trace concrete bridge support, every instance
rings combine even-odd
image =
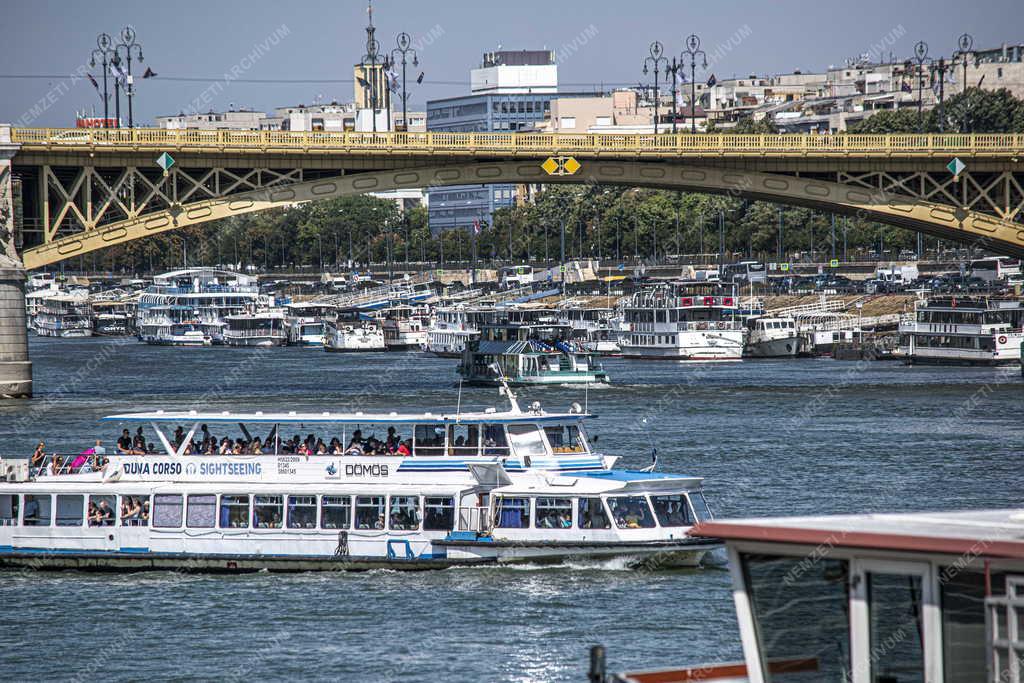
[[[32,394],[32,369],[28,354],[28,341],[25,304],[25,270],[15,249],[14,220],[11,161],[18,146],[11,144],[9,125],[0,125],[0,398],[30,398]]]

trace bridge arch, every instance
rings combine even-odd
[[[985,213],[884,188],[800,176],[755,171],[689,162],[685,164],[595,159],[584,161],[582,169],[576,175],[548,176],[535,160],[483,162],[362,172],[298,182],[288,181],[241,193],[190,202],[58,238],[22,252],[25,267],[31,269],[156,234],[237,215],[303,202],[397,189],[441,187],[454,185],[535,183],[619,185],[718,194],[814,208],[887,223],[948,240],[965,242],[1024,258],[1024,224]]]

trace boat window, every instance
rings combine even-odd
[[[315,496],[288,496],[287,523],[288,528],[299,529],[311,529],[316,527],[317,508]]]
[[[84,496],[80,495],[57,495],[56,500],[56,526],[82,526],[83,522],[84,502]],[[90,511],[89,526],[100,526],[100,518],[93,515],[93,508],[90,506]]]
[[[541,456],[546,454],[546,447],[540,430],[535,424],[511,424],[508,428],[509,437],[516,454],[520,456]]]
[[[355,525],[357,529],[385,529],[385,509],[384,496],[357,496],[356,500]]]
[[[392,496],[390,499],[389,514],[389,528],[395,530],[402,530],[409,531],[418,529],[420,524],[419,501],[419,496]]]
[[[535,521],[535,527],[551,529],[572,527],[572,501],[568,498],[547,498],[541,497],[536,500]]]
[[[187,497],[186,526],[189,528],[211,528],[215,527],[216,521],[216,509],[217,503],[215,494],[209,494],[207,495],[190,495]]]
[[[554,453],[581,453],[586,451],[579,427],[576,425],[555,425],[544,427],[546,433],[550,444]]]
[[[656,526],[655,521],[645,496],[614,496],[608,498],[608,504],[613,518],[619,529],[651,528]]]
[[[0,526],[12,526],[17,524],[19,509],[19,496],[15,494],[0,494]]]
[[[182,525],[182,518],[183,496],[180,494],[154,494],[153,503],[152,523],[154,527],[161,528],[180,528]]]
[[[663,527],[692,526],[693,520],[685,494],[676,494],[674,495],[651,495],[651,502],[659,523]]]
[[[453,529],[454,525],[454,499],[451,497],[428,497],[425,498],[423,529],[426,530],[439,530],[448,531]]]
[[[581,529],[610,529],[611,525],[600,498],[593,497],[591,498],[580,498],[578,502],[578,523]]]
[[[283,496],[279,495],[255,495],[253,505],[253,528],[264,528],[277,529],[282,528],[283,520]]]
[[[150,497],[148,496],[122,496],[121,521],[121,526],[147,526],[150,516]]]
[[[484,445],[484,454],[494,456],[504,456],[509,454],[508,444],[505,433],[504,426],[499,423],[494,425],[486,425],[483,431]]]
[[[507,498],[503,497],[498,499],[498,504],[496,510],[497,515],[495,527],[500,528],[528,528],[530,515],[530,498]]]
[[[803,556],[786,557],[765,555],[742,555],[741,562],[751,606],[762,661],[805,660],[811,655],[818,668],[812,672],[779,670],[771,672],[771,680],[776,683],[786,683],[809,680],[832,681],[849,680],[851,670],[850,647],[848,561],[819,557],[815,562]],[[808,608],[812,604],[814,618],[808,618]]]
[[[479,438],[480,426],[475,425],[452,425],[449,427],[448,452],[450,455],[461,456],[472,456],[478,453]]]
[[[445,430],[443,424],[439,424],[415,425],[415,431],[414,454],[424,456],[440,456],[444,454],[444,440]]]
[[[955,564],[940,568],[939,579],[943,641],[944,683],[969,683],[986,680],[987,649],[986,620],[986,595],[1009,597],[1006,591],[1006,574],[998,571],[983,572],[969,570]],[[1004,643],[1008,641],[1008,625],[1012,620],[1007,618],[1008,604],[989,605],[989,610],[995,612],[991,637]],[[1002,660],[996,670],[1007,671],[1009,662],[1016,654],[1008,655],[1005,645],[992,645],[992,656]],[[1024,635],[1023,624],[1018,624],[1018,638]]]
[[[51,522],[51,499],[50,495],[29,495],[27,493],[24,497],[23,525],[28,526],[49,526]]]
[[[702,492],[689,492],[690,500],[697,520],[702,522],[712,520],[713,516]]]
[[[116,495],[93,495],[89,497],[89,526],[114,526],[116,522]]]
[[[220,528],[249,528],[249,494],[226,494],[221,496],[220,513]]]
[[[324,495],[321,501],[321,528],[328,529],[348,529],[351,525],[351,498],[348,496],[328,496]]]

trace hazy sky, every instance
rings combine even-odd
[[[428,99],[468,93],[468,73],[486,50],[551,48],[558,53],[560,83],[576,89],[585,84],[636,84],[651,40],[660,40],[670,55],[682,49],[685,35],[699,33],[716,77],[822,69],[859,54],[909,56],[917,39],[927,41],[932,55],[950,55],[961,32],[972,32],[977,48],[1024,40],[1024,7],[1019,0],[932,1],[866,0],[835,2],[828,0],[718,1],[526,0],[499,2],[459,0],[376,0],[374,17],[382,47],[390,49],[399,30],[408,32],[419,46],[420,68],[410,70],[410,79],[425,70],[424,85],[412,88],[411,101],[419,108]],[[105,0],[98,2],[47,0],[2,0],[3,29],[0,44],[0,122],[42,126],[72,126],[76,110],[102,109],[101,99],[84,75],[99,32],[117,33],[126,23],[135,27],[146,61],[132,70],[137,76],[149,65],[159,77],[137,82],[136,123],[152,122],[153,116],[191,110],[226,109],[230,104],[266,111],[280,105],[352,99],[351,68],[365,51],[366,0],[175,0],[171,1]],[[256,83],[243,80],[303,79],[304,83]],[[100,67],[87,70],[99,79]],[[47,78],[8,78],[39,75]]]

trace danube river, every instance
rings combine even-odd
[[[184,678],[497,681],[579,681],[585,676],[589,645],[604,643],[612,670],[737,660],[742,658],[727,573],[721,569],[634,573],[612,563],[546,567],[464,569],[412,574],[181,576],[176,574],[94,575],[72,573],[0,574],[0,675],[7,680],[180,679]],[[719,517],[1020,506],[1020,447],[1024,439],[1024,384],[1017,369],[907,367],[891,362],[864,363],[811,360],[698,365],[609,360],[612,386],[594,389],[552,388],[520,393],[552,410],[588,400],[601,450],[622,455],[625,466],[645,466],[655,445],[661,470],[704,475],[710,504]],[[27,456],[41,437],[49,450],[79,450],[101,437],[112,446],[117,428],[97,422],[108,413],[148,409],[455,409],[455,361],[414,354],[334,354],[294,348],[255,351],[223,348],[171,349],[109,339],[56,340],[32,338],[37,398],[30,402],[0,402],[0,440],[3,456]],[[502,405],[496,391],[466,388],[462,406]]]

